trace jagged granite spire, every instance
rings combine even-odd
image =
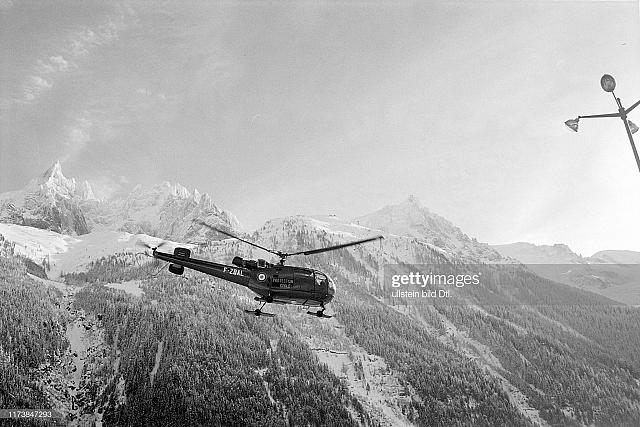
[[[60,162],[56,161],[53,165],[37,178],[31,181],[24,189],[0,195],[0,221],[46,229],[62,233],[76,235],[85,234],[89,232],[86,220],[79,204],[80,200],[76,194],[76,179],[69,179],[64,176]]]
[[[73,235],[85,234],[94,230],[121,230],[133,233],[143,233],[184,242],[193,241],[204,242],[215,239],[211,230],[198,225],[197,220],[230,229],[242,229],[240,223],[232,213],[216,205],[207,193],[201,193],[197,190],[190,191],[185,186],[164,181],[150,188],[138,185],[126,196],[121,195],[107,200],[100,200],[95,196],[91,184],[87,181],[76,182],[74,178],[65,178],[60,161],[56,161],[50,168],[33,180],[22,190],[0,194],[0,222],[22,224]]]

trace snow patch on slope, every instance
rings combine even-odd
[[[136,235],[124,232],[112,231],[99,231],[75,237],[37,228],[12,224],[0,224],[0,233],[6,240],[15,244],[15,252],[24,256],[39,264],[46,260],[51,267],[47,274],[50,278],[59,278],[62,273],[84,271],[92,261],[118,253],[138,253],[144,251],[144,247],[139,246],[137,242],[142,242],[154,247],[165,240],[142,234]],[[195,245],[166,241],[167,245],[162,249],[171,253],[176,246],[191,248]]]
[[[26,226],[11,224],[4,224],[0,223],[0,233],[7,241],[15,243],[15,253],[29,258],[38,263],[50,256],[62,253],[67,252],[72,245],[80,241],[79,239],[47,230]]]
[[[128,294],[132,295],[136,297],[141,297],[144,292],[140,286],[142,282],[139,280],[134,280],[118,283],[111,283],[105,284],[105,286],[112,289],[121,290]]]
[[[375,421],[374,425],[387,426],[409,426],[413,425],[406,416],[403,410],[411,406],[411,400],[421,400],[412,388],[403,380],[401,375],[391,369],[383,358],[369,353],[344,332],[344,326],[335,317],[320,325],[305,318],[297,319],[295,323],[309,346],[320,362],[325,364],[337,377],[344,381],[349,391],[363,406],[368,414],[373,417]]]

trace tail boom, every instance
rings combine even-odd
[[[244,286],[248,286],[250,279],[250,271],[246,269],[192,258],[156,251],[153,252],[153,257],[165,261],[204,273],[216,277]]]

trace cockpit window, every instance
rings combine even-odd
[[[311,276],[315,273],[313,272],[315,271],[306,269],[300,268],[296,268],[295,273],[301,276]]]
[[[327,286],[328,284],[328,280],[326,275],[322,273],[318,272],[315,273],[316,282],[318,286]]]
[[[316,284],[320,287],[326,289],[328,294],[334,296],[336,289],[334,281],[323,273],[317,271],[315,272]]]
[[[335,295],[336,289],[336,287],[334,282],[329,276],[328,279],[328,283],[329,281],[328,287],[328,291],[329,295]]]

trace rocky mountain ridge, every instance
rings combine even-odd
[[[574,252],[565,244],[545,245],[539,245],[523,242],[491,246],[504,257],[513,259],[527,265],[529,269],[541,276],[554,281],[594,292],[626,304],[640,305],[640,253],[632,251],[617,251],[613,250],[601,251],[589,257],[584,257]]]
[[[475,238],[471,238],[445,218],[432,212],[421,203],[419,199],[411,194],[405,201],[396,205],[389,205],[369,214],[356,218],[353,222],[359,225],[395,235],[413,237],[430,244],[446,252],[455,254],[470,262],[481,260],[491,262],[502,258],[499,253],[492,249],[488,244],[479,242]]]
[[[129,232],[133,234],[144,233],[168,239],[197,242],[213,238],[211,230],[194,223],[194,219],[204,220],[210,224],[232,229],[241,229],[240,223],[234,215],[216,205],[208,194],[202,194],[196,189],[192,192],[180,184],[172,184],[166,181],[151,187],[138,185],[127,195],[120,195],[103,200],[96,197],[89,181],[78,182],[64,176],[60,162],[56,163],[40,176],[32,181],[23,189],[0,194],[0,222],[31,226],[70,235],[82,235],[94,231],[116,230]]]
[[[479,420],[488,425],[636,425],[639,415],[635,404],[638,395],[637,354],[636,313],[629,307],[588,292],[544,280],[517,263],[511,263],[489,247],[470,238],[445,219],[429,212],[414,198],[353,220],[330,216],[294,216],[270,220],[246,238],[270,249],[293,251],[333,245],[384,233],[384,240],[315,255],[290,257],[287,264],[311,267],[327,273],[338,283],[336,296],[329,309],[334,318],[319,320],[292,306],[270,307],[278,316],[275,321],[249,317],[243,310],[254,307],[253,295],[244,289],[189,270],[179,278],[159,269],[134,246],[142,236],[100,230],[74,238],[47,232],[33,249],[20,247],[25,257],[43,253],[46,242],[59,238],[48,274],[63,270],[67,281],[83,288],[63,302],[73,317],[67,323],[67,337],[81,378],[71,376],[72,384],[84,398],[72,416],[104,418],[108,422],[159,424],[174,405],[153,406],[168,397],[186,407],[198,410],[205,405],[211,412],[203,418],[211,422],[212,414],[238,415],[215,405],[246,384],[241,396],[255,396],[236,408],[252,412],[263,407],[274,420],[289,420],[289,415],[318,414],[317,410],[302,411],[307,401],[353,413],[353,420],[362,418],[362,425],[471,425]],[[109,220],[129,218],[131,226],[156,232],[180,215],[213,210],[204,196],[167,183],[121,198],[120,212],[107,210],[98,200],[83,200],[81,205],[103,206],[104,227],[117,223]],[[462,272],[481,267],[484,281],[476,288],[452,289],[454,300],[389,301],[387,265],[448,265]],[[228,263],[236,256],[274,260],[272,255],[233,239],[215,239],[191,249],[194,257]],[[91,346],[103,350],[97,360],[76,333],[92,334],[94,324],[112,344]],[[34,228],[2,224],[8,240],[31,240]],[[215,399],[183,402],[184,390],[219,393]],[[342,383],[355,399],[329,396]],[[291,420],[290,425],[331,423],[311,419]],[[326,376],[301,398],[301,387]],[[250,424],[248,414],[229,424]],[[127,297],[115,289],[137,290]],[[347,412],[336,425],[345,425],[350,416]],[[298,376],[301,367],[315,369]],[[218,382],[211,372],[224,372]],[[34,323],[40,331],[43,322],[37,317]],[[86,215],[95,222],[97,212]]]
[[[76,183],[75,179],[68,179],[63,175],[60,163],[56,163],[40,176],[32,180],[21,190],[0,194],[0,222],[26,225],[72,235],[81,235],[89,232],[89,228],[83,211],[80,204],[84,201],[94,197],[90,185],[86,181],[80,184]]]

